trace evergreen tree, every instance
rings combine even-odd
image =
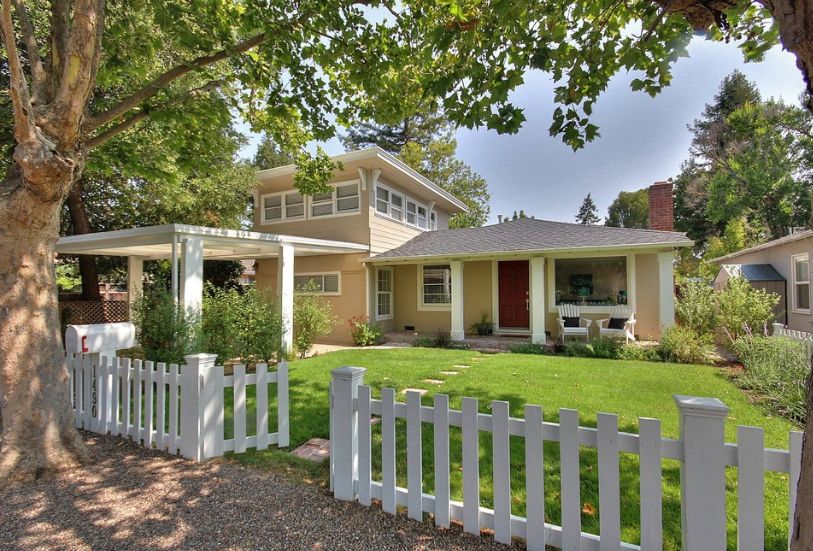
[[[295,162],[294,156],[280,147],[270,135],[264,134],[255,154],[253,162],[256,168],[260,170],[274,168],[291,164]]]
[[[583,202],[576,216],[576,221],[583,225],[592,225],[598,223],[600,220],[597,207],[592,198],[590,193],[588,193]]]

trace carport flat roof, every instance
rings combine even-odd
[[[179,243],[186,239],[198,239],[202,241],[204,258],[227,260],[276,257],[282,244],[292,244],[296,256],[369,252],[369,246],[364,244],[240,230],[233,230],[181,224],[162,225],[62,237],[57,241],[56,251],[61,254],[84,254],[118,256],[135,256],[147,259],[157,259],[172,258],[172,243]]]

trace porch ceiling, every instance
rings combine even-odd
[[[59,254],[83,254],[142,257],[146,259],[158,259],[171,258],[173,245],[189,238],[199,239],[203,245],[203,255],[205,259],[235,260],[277,257],[282,244],[292,244],[297,256],[358,253],[369,251],[369,247],[363,244],[248,231],[223,229],[179,224],[164,225],[63,237],[57,241],[56,250]]]

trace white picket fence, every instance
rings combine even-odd
[[[255,373],[247,374],[245,365],[235,365],[233,375],[225,376],[223,367],[214,365],[216,356],[209,354],[186,355],[186,365],[116,358],[111,359],[88,354],[68,357],[71,396],[77,428],[100,433],[128,437],[147,448],[154,448],[197,460],[220,456],[229,451],[242,454],[249,448],[264,449],[273,444],[283,447],[289,446],[288,365],[280,362],[275,371],[269,371],[267,364],[257,364]],[[247,436],[247,387],[255,385],[256,435]],[[268,384],[277,384],[277,431],[269,432]],[[232,388],[233,438],[225,440],[226,388]]]
[[[811,333],[795,330],[788,329],[786,326],[780,323],[773,323],[773,337],[786,337],[802,343],[806,346],[808,358],[813,357],[813,333]]]
[[[380,400],[371,398],[371,388],[363,385],[364,368],[344,367],[334,370],[331,386],[331,483],[335,498],[370,506],[373,499],[380,500],[383,511],[394,514],[399,506],[406,507],[409,517],[421,521],[425,512],[433,515],[436,526],[448,527],[451,520],[462,521],[464,531],[478,535],[481,529],[493,529],[496,541],[510,544],[512,537],[526,540],[529,551],[543,551],[546,545],[567,550],[631,549],[662,550],[662,459],[681,461],[682,542],[684,551],[722,551],[726,549],[726,508],[725,467],[738,467],[738,550],[764,550],[764,479],[766,471],[789,473],[789,519],[793,518],[801,457],[802,432],[789,433],[789,451],[765,448],[762,428],[738,426],[737,443],[724,443],[724,423],[729,409],[717,399],[675,396],[681,419],[681,439],[662,438],[660,420],[639,418],[639,434],[619,432],[617,415],[599,413],[597,428],[580,427],[577,410],[559,409],[559,423],[543,422],[542,406],[525,405],[524,419],[509,417],[509,402],[492,401],[490,414],[479,413],[476,398],[462,398],[462,411],[450,410],[448,395],[434,395],[433,406],[423,406],[418,391],[406,392],[406,403],[396,403],[394,389],[382,388]],[[619,453],[637,454],[640,459],[640,545],[621,541]],[[599,535],[582,532],[579,457],[581,447],[598,449]],[[561,526],[545,523],[544,453],[543,442],[559,442]],[[509,436],[525,438],[525,465],[526,517],[513,515]],[[480,506],[479,432],[492,433],[493,510]],[[463,502],[450,499],[449,427],[462,428]],[[422,424],[433,424],[434,494],[423,487]],[[406,419],[407,488],[396,486],[396,419]],[[371,417],[380,416],[382,445],[381,480],[372,480],[372,459]]]

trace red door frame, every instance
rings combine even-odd
[[[529,261],[524,260],[516,261],[498,261],[498,296],[499,328],[527,329],[530,327],[529,296]]]

